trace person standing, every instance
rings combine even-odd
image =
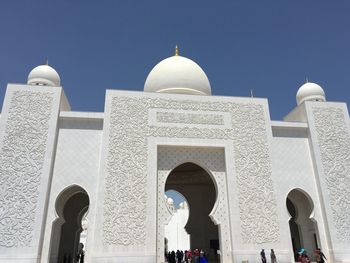
[[[277,261],[275,253],[273,249],[272,248],[270,253],[271,263],[277,263]]]
[[[207,259],[205,258],[205,254],[203,250],[201,250],[200,253],[200,263],[208,263]]]
[[[323,253],[322,253],[320,248],[317,248],[315,251],[315,255],[317,263],[324,263],[327,259]]]
[[[172,251],[171,254],[171,258],[170,262],[172,263],[176,263],[176,256],[174,251]]]
[[[188,252],[188,262],[191,263],[192,261],[192,252],[190,249]]]
[[[302,263],[309,263],[311,262],[307,254],[307,251],[303,248],[299,251],[301,252],[298,252],[300,256],[299,257],[298,261]]]
[[[194,263],[199,263],[199,261],[200,253],[198,248],[197,247],[194,251]]]
[[[84,263],[85,253],[85,252],[82,248],[80,255],[80,263]]]
[[[261,257],[261,259],[262,263],[266,263],[266,257],[264,249],[262,249],[260,253]]]
[[[316,249],[315,252],[315,258],[317,263],[321,263],[321,257],[318,249]]]

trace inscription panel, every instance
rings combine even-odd
[[[191,128],[198,127],[214,128],[223,129],[231,128],[231,124],[230,115],[228,112],[212,112],[208,111],[206,112],[202,112],[186,110],[167,109],[153,108],[149,108],[149,126],[174,127],[181,127],[186,126]]]
[[[224,121],[223,116],[219,115],[211,114],[203,114],[185,113],[181,113],[161,112],[157,112],[157,122],[170,123],[195,124],[214,125],[224,125]]]

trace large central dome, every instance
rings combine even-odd
[[[177,55],[170,57],[163,60],[156,65],[149,74],[146,80],[144,88],[144,92],[172,93],[181,94],[204,95],[211,95],[211,88],[210,83],[205,73],[199,65],[190,59]]]

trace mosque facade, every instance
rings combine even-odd
[[[188,249],[203,248],[211,262],[227,263],[260,262],[260,250],[264,249],[269,262],[269,249],[274,249],[278,262],[294,262],[297,251],[304,248],[312,260],[315,248],[321,248],[329,262],[350,262],[350,150],[349,117],[347,105],[341,102],[328,102],[323,89],[317,84],[308,82],[300,87],[296,94],[297,106],[280,121],[270,120],[267,98],[211,96],[210,82],[201,67],[188,58],[176,54],[156,65],[148,75],[143,91],[106,90],[105,111],[100,113],[71,111],[57,72],[47,64],[39,66],[30,71],[27,84],[8,84],[0,119],[0,263],[76,262],[81,246],[81,233],[84,229],[85,263],[163,263],[166,250],[165,230],[172,218],[172,212],[163,196],[166,190],[175,190],[182,194],[188,203],[189,215],[185,228],[190,240]]]

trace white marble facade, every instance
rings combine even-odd
[[[77,251],[77,241],[82,230],[81,221],[86,213],[86,251],[85,262],[92,263],[159,263],[164,261],[164,229],[171,216],[164,200],[165,185],[168,175],[179,165],[189,162],[198,165],[208,173],[216,189],[215,203],[209,215],[212,222],[217,225],[222,263],[249,261],[260,262],[260,250],[274,248],[278,262],[294,262],[293,246],[306,248],[311,255],[316,245],[321,248],[330,262],[350,262],[350,135],[348,110],[345,103],[326,102],[322,87],[308,82],[298,90],[296,108],[281,121],[270,121],[267,99],[211,96],[210,83],[202,69],[192,61],[180,56],[173,56],[159,63],[152,71],[146,81],[144,91],[137,92],[117,90],[106,90],[105,113],[72,112],[56,71],[45,65],[33,70],[29,76],[27,84],[8,84],[0,120],[0,263],[62,262]],[[290,219],[297,225],[296,232],[290,231]],[[287,208],[287,199],[293,203],[294,208]],[[66,245],[70,252],[62,254]]]
[[[176,251],[179,250],[185,251],[190,249],[190,235],[186,232],[185,227],[188,220],[189,214],[189,210],[186,201],[180,203],[179,207],[175,207],[175,206],[171,198],[167,198],[168,205],[173,214],[169,222],[165,227],[164,233],[166,241],[166,252]]]

